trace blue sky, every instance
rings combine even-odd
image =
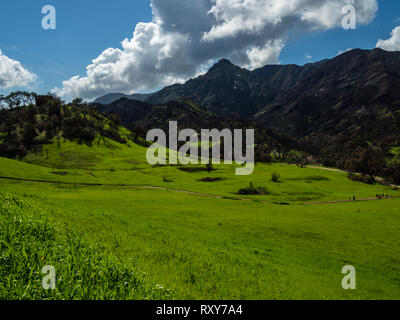
[[[379,9],[376,17],[369,25],[359,25],[356,30],[346,30],[339,28],[331,30],[305,35],[288,44],[281,55],[281,62],[284,64],[296,63],[294,64],[303,64],[307,62],[303,53],[309,54],[313,58],[309,61],[318,61],[327,58],[331,58],[337,55],[338,51],[344,51],[350,48],[373,49],[376,45],[378,39],[386,39],[390,37],[390,33],[395,27],[400,25],[400,1],[396,0],[386,0],[384,1],[378,1],[379,5]]]
[[[21,63],[24,68],[37,75],[37,79],[30,89],[41,93],[45,93],[56,87],[61,88],[65,80],[77,75],[84,77],[86,73],[86,67],[107,48],[121,48],[121,41],[126,38],[130,39],[138,22],[151,22],[153,17],[149,1],[116,0],[110,1],[86,0],[1,0],[0,5],[0,49],[4,55]],[[302,64],[336,56],[339,51],[354,48],[373,49],[379,39],[388,39],[393,29],[400,24],[400,0],[380,0],[378,12],[372,22],[366,25],[358,25],[356,30],[344,30],[340,28],[331,28],[325,31],[305,32],[295,37],[290,35],[279,55],[279,61],[284,64]],[[147,86],[139,86],[136,81],[147,82],[142,74],[137,81],[132,75],[132,90],[145,92],[169,83],[174,79],[184,80],[193,74],[193,68],[186,67],[185,71],[163,71],[162,75],[164,80],[160,82],[149,80]],[[43,30],[41,26],[42,14],[42,7],[48,4],[54,5],[57,11],[57,30]],[[110,91],[127,91],[126,85],[110,84]],[[173,8],[160,8],[160,15],[174,15]],[[106,92],[108,87],[103,82],[100,89],[93,92],[92,96]],[[205,61],[191,57],[197,54],[192,52],[188,63],[199,64]],[[220,55],[222,51],[217,48],[212,60],[224,57]],[[18,88],[0,89],[0,94],[5,94]],[[187,18],[195,21],[198,17],[195,12]],[[154,0],[155,4],[161,7],[161,2]],[[76,91],[84,96],[87,91]],[[148,73],[160,70],[150,68]],[[131,68],[133,74],[140,71]]]
[[[54,87],[60,85],[62,81],[75,75],[84,73],[87,65],[107,47],[119,47],[122,39],[130,37],[137,22],[151,20],[151,9],[148,1],[117,0],[109,1],[87,0],[33,0],[1,0],[0,5],[0,48],[4,54],[13,59],[20,61],[22,65],[39,76],[40,82],[36,90],[45,93]],[[44,31],[41,26],[42,16],[41,10],[43,6],[51,3],[56,9],[57,29]]]

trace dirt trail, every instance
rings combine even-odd
[[[333,201],[317,202],[307,202],[303,204],[309,205],[328,204],[345,203],[349,203],[349,202],[353,203],[355,202],[374,201],[380,201],[392,199],[395,197],[390,197],[388,198],[381,198],[383,199],[375,198],[364,198],[353,200],[337,200]]]
[[[202,193],[194,192],[185,190],[169,188],[165,187],[151,186],[125,186],[127,187],[138,188],[149,189],[160,190],[177,192],[182,193],[199,196],[203,197],[207,197],[221,199],[224,197],[222,196],[214,195]],[[239,199],[242,200],[244,199]]]
[[[342,173],[346,173],[345,171],[338,169],[329,168],[317,166],[306,166],[307,168],[318,169],[328,171],[330,171]]]
[[[198,196],[205,197],[220,199],[231,199],[220,195],[215,195],[184,190],[158,186],[140,185],[115,184],[90,183],[75,183],[71,182],[51,181],[46,180],[26,179],[12,177],[8,177],[0,176],[0,179],[18,181],[28,182],[43,183],[59,185],[66,185],[88,187],[97,187],[101,186],[105,187],[124,188],[148,189],[169,191],[181,193]],[[233,198],[230,200],[252,201],[251,199],[243,198]],[[260,202],[267,203],[266,201],[262,201]]]
[[[308,168],[323,170],[328,171],[343,173],[347,173],[348,172],[338,169],[329,168],[317,166],[305,166]],[[386,182],[383,178],[379,177],[376,177],[376,181],[377,181],[385,185],[395,188],[400,189],[400,186],[398,185],[390,184],[386,183]]]

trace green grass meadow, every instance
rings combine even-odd
[[[370,185],[350,181],[344,173],[279,164],[257,164],[252,176],[236,176],[234,165],[214,165],[215,171],[187,171],[178,166],[151,166],[146,163],[146,149],[131,143],[123,145],[108,140],[90,147],[70,142],[45,146],[41,153],[31,154],[21,161],[0,158],[0,299],[400,299],[400,191],[380,184]],[[57,288],[53,291],[43,290],[41,268],[45,265],[53,265],[57,273]],[[357,272],[357,290],[344,290],[341,284],[344,276],[341,272],[344,265],[353,265]],[[248,186],[250,182],[267,190],[267,194],[258,196],[239,195],[238,190]],[[347,200],[354,195],[358,198],[374,198],[378,194],[390,194],[392,198],[379,201],[329,202]],[[271,172],[278,172],[281,177],[279,184],[271,181]],[[220,179],[214,182],[203,182],[204,178]]]

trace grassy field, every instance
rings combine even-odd
[[[399,191],[379,184],[371,185],[350,181],[344,173],[277,164],[257,165],[253,176],[235,177],[234,166],[215,166],[216,171],[184,171],[178,166],[151,167],[145,163],[145,148],[133,144],[123,145],[108,141],[91,147],[69,142],[47,146],[42,153],[28,156],[23,162],[0,158],[0,192],[2,205],[12,202],[22,219],[44,220],[61,235],[46,240],[41,246],[40,233],[30,232],[28,258],[31,264],[1,265],[0,298],[48,298],[51,294],[35,290],[24,296],[24,287],[40,280],[38,272],[42,262],[39,258],[48,245],[52,264],[65,278],[70,270],[77,268],[72,256],[83,256],[66,236],[70,233],[84,236],[84,251],[96,247],[92,256],[81,262],[89,268],[106,269],[115,265],[123,280],[128,272],[133,280],[128,289],[119,289],[120,281],[110,280],[109,284],[93,289],[93,295],[85,295],[84,288],[76,291],[66,289],[79,287],[79,276],[69,278],[64,294],[57,289],[52,298],[113,298],[234,299],[400,299],[400,204]],[[357,271],[357,290],[345,291],[341,286],[343,265],[354,265]],[[268,194],[260,196],[239,195],[237,190],[248,186],[250,182],[267,190]],[[371,198],[384,193],[394,197],[388,200],[333,203],[327,202],[347,200],[354,195],[358,198]],[[11,221],[2,209],[2,229],[10,228]],[[272,172],[280,172],[281,183],[273,183],[270,178]],[[2,257],[9,251],[2,231]],[[63,242],[64,251],[52,250]],[[200,181],[207,177],[220,180],[213,182]],[[18,207],[18,200],[27,203],[28,207]],[[103,280],[110,276],[107,272],[100,272]],[[18,238],[22,231],[16,231],[11,238]],[[11,285],[13,281],[18,283],[14,293]],[[105,261],[98,266],[93,261]],[[60,256],[67,259],[59,263]],[[93,283],[85,281],[89,288]]]
[[[68,299],[165,299],[169,297],[168,291],[154,285],[147,281],[146,277],[135,269],[132,259],[126,259],[124,263],[102,253],[105,248],[91,244],[80,234],[56,227],[57,223],[50,221],[50,217],[43,208],[13,195],[0,195],[0,250],[1,254],[0,267],[0,299],[42,299],[47,300]],[[44,290],[42,286],[42,279],[48,271],[42,271],[44,267],[52,265],[56,271],[56,290]]]

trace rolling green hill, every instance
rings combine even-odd
[[[40,215],[35,211],[23,209],[20,214],[26,219],[48,220],[50,225],[84,235],[88,246],[102,245],[98,254],[122,265],[132,260],[135,267],[127,269],[138,275],[146,273],[142,298],[169,296],[178,299],[361,299],[400,298],[398,274],[400,250],[399,225],[400,219],[399,199],[334,203],[356,195],[357,199],[374,198],[377,193],[384,193],[396,197],[399,192],[382,185],[371,185],[350,181],[344,173],[279,164],[260,164],[253,175],[245,179],[234,176],[234,166],[215,166],[215,172],[182,170],[179,166],[152,167],[144,162],[145,148],[132,143],[122,144],[108,140],[104,144],[90,146],[69,141],[45,145],[42,152],[29,154],[22,161],[0,158],[0,190],[3,206],[8,203],[4,195],[16,197],[36,208],[40,208]],[[99,288],[99,295],[85,295],[79,290],[53,297],[121,298],[130,297],[117,289],[115,281],[112,285]],[[358,290],[349,292],[341,289],[341,268],[349,263],[357,268]],[[26,276],[18,284],[20,288],[42,278],[38,273],[27,275],[28,266],[7,275],[10,282],[22,273]],[[72,260],[57,262],[61,254],[69,258],[74,247],[65,253],[54,251],[51,255],[51,264],[65,276],[64,264],[75,266]],[[239,195],[237,191],[250,183],[264,187],[270,194],[259,196]],[[31,245],[28,254],[35,269],[40,265],[41,248]],[[25,298],[32,299],[44,297],[40,289],[30,292]],[[270,178],[272,172],[280,172],[280,183],[273,183]],[[23,298],[17,293],[12,296],[3,292],[3,298]],[[46,245],[57,246],[58,240],[49,239]],[[158,292],[154,288],[168,288],[168,293]],[[80,281],[78,276],[70,280],[71,285]],[[0,287],[9,288],[2,277]]]

